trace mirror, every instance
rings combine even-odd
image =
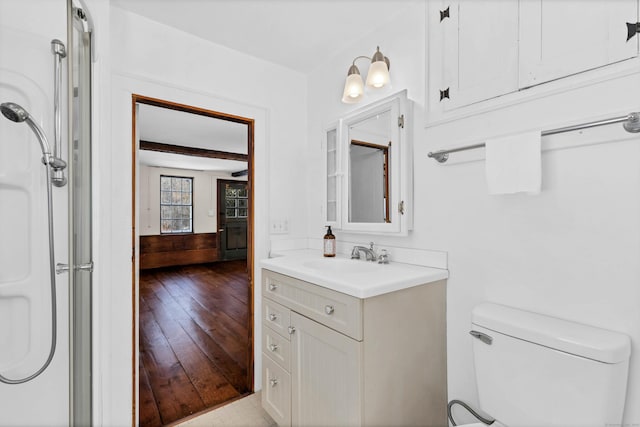
[[[412,182],[411,145],[407,134],[406,123],[409,117],[408,102],[405,91],[397,94],[355,111],[341,119],[337,128],[330,128],[325,131],[327,187],[325,203],[327,216],[324,218],[336,228],[355,232],[385,234],[390,233],[406,235],[412,226],[411,206]],[[336,146],[330,143],[337,137],[338,162],[329,161],[334,153],[330,150]],[[339,194],[340,204],[336,207],[335,199],[329,196]]]
[[[367,123],[373,120],[372,127],[376,127],[379,122],[388,122],[389,111],[385,113],[358,124],[350,129],[349,162],[349,192],[351,196],[349,200],[349,222],[376,223],[390,223],[389,176],[389,159],[390,141],[385,144],[373,142],[380,138],[382,143],[386,138],[386,129],[379,135],[374,134],[366,135],[364,131],[368,130]],[[353,139],[357,135],[358,139]]]

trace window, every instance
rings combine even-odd
[[[234,184],[225,184],[225,214],[227,218],[248,218],[248,191],[246,187],[246,183],[238,183]]]
[[[193,232],[193,178],[161,175],[160,180],[160,212],[161,234],[170,233],[188,233]]]

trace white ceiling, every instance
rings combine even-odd
[[[140,140],[145,141],[236,153],[247,154],[248,129],[247,125],[221,119],[143,104],[139,104],[138,116],[137,121]]]
[[[235,153],[248,154],[248,129],[246,125],[224,120],[143,104],[139,104],[137,120],[139,139],[144,141]],[[247,162],[181,155],[152,151],[140,150],[138,158],[140,163],[145,165],[179,169],[214,171],[225,173],[235,172],[247,169]]]
[[[230,48],[304,73],[312,71],[319,61],[332,56],[349,44],[349,40],[355,40],[383,25],[409,5],[417,3],[421,0],[111,0],[113,5]]]

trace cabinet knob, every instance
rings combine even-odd
[[[269,317],[268,315],[270,321],[276,321],[278,317],[277,316],[276,314],[271,313],[270,315],[269,313]]]
[[[272,283],[270,284],[269,285],[269,289],[270,291],[274,291],[276,290],[278,286],[276,284]]]
[[[288,332],[290,335],[294,333],[296,330],[297,329],[293,326],[289,326],[288,328]]]
[[[334,313],[334,307],[331,305],[325,305],[325,306],[324,310],[327,315],[330,315]]]
[[[274,378],[269,380],[271,387],[275,387],[278,383],[278,380]]]
[[[271,352],[273,352],[277,351],[279,347],[277,346],[279,345],[274,344],[270,344],[268,347]]]

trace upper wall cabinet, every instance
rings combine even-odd
[[[492,97],[515,91],[518,87],[518,5],[517,1],[503,0],[486,1],[460,1],[442,2],[439,8],[434,6],[436,2],[427,2],[430,12],[428,27],[430,37],[429,54],[430,99],[435,107],[445,112]]]
[[[482,101],[491,100],[491,106],[502,105],[495,98],[510,94],[500,99],[509,102],[526,98],[527,94],[523,89],[591,70],[601,77],[607,73],[605,66],[638,57],[638,35],[627,40],[628,30],[627,23],[638,23],[638,0],[587,1],[527,0],[496,0],[490,1],[456,0],[428,1],[428,80],[427,85],[428,112],[427,123],[433,123],[491,107]]]
[[[574,1],[540,0],[536,1],[523,0],[519,2],[520,10],[520,64],[519,87],[531,86],[632,58],[638,55],[638,36],[627,41],[627,22],[638,22],[638,0]]]
[[[326,129],[324,133],[324,171],[325,188],[324,219],[328,224],[345,231],[373,234],[395,234],[406,235],[412,227],[413,178],[412,167],[412,147],[409,135],[411,112],[411,106],[404,91],[354,111]]]

